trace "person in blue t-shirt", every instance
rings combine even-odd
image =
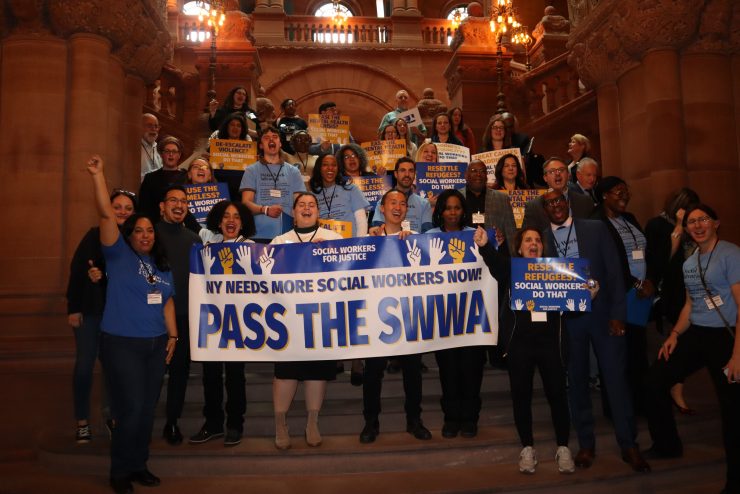
[[[155,411],[166,366],[172,358],[178,337],[175,316],[173,277],[157,240],[153,224],[149,218],[139,214],[130,215],[119,231],[116,215],[108,197],[102,157],[95,155],[86,164],[92,177],[97,208],[100,215],[100,239],[105,260],[108,280],[105,307],[101,324],[100,354],[109,389],[116,426],[112,431],[111,449],[110,484],[115,492],[132,492],[132,481],[147,486],[158,486],[161,480],[148,470],[147,463]]]
[[[312,193],[316,196],[319,207],[319,215],[321,219],[351,223],[350,237],[363,237],[367,235],[367,219],[366,210],[370,205],[358,187],[347,178],[340,174],[336,158],[330,154],[325,154],[318,158],[314,167],[309,184]]]
[[[683,269],[686,292],[686,301],[677,321],[659,351],[658,358],[649,371],[646,384],[647,396],[646,409],[650,433],[654,443],[650,451],[656,457],[673,458],[682,456],[683,446],[678,434],[671,406],[670,387],[705,366],[717,391],[720,408],[727,468],[725,489],[721,492],[734,493],[740,492],[740,387],[740,344],[735,331],[740,324],[740,247],[732,243],[720,240],[718,236],[719,220],[715,211],[707,205],[697,204],[688,208],[683,219],[683,226],[699,248],[684,262]]]
[[[404,193],[407,198],[407,210],[406,219],[409,223],[409,229],[418,232],[423,233],[432,228],[432,209],[429,201],[425,198],[413,193],[413,185],[416,175],[416,165],[414,161],[407,157],[403,157],[398,159],[395,165],[394,175],[397,183],[395,189]],[[383,224],[386,220],[379,201],[376,207],[373,218],[372,227],[378,227]]]
[[[260,155],[259,161],[247,167],[242,178],[240,186],[241,200],[247,207],[254,217],[256,229],[254,240],[258,242],[267,243],[275,237],[290,230],[293,224],[292,211],[292,203],[299,192],[306,191],[300,171],[295,167],[283,161],[280,153],[281,149],[280,135],[278,129],[273,126],[269,126],[260,132],[258,147]]]

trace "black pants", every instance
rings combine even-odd
[[[382,382],[388,358],[383,356],[365,359],[365,364],[363,384],[363,414],[366,422],[373,422],[377,420],[381,410],[381,400]],[[403,384],[405,395],[405,402],[404,407],[408,421],[418,420],[421,415],[422,381],[421,370],[421,354],[397,356],[401,366],[403,375]]]
[[[549,405],[558,446],[568,446],[570,423],[564,366],[561,360],[558,342],[551,334],[542,330],[537,331],[521,327],[512,339],[508,351],[508,369],[515,422],[522,446],[533,446],[532,417],[532,405],[533,383],[535,368],[539,370],[547,400]]]
[[[245,366],[244,362],[203,362],[203,380],[205,404],[203,411],[206,421],[206,428],[210,431],[223,431],[224,417],[224,409],[223,405],[224,393],[224,374],[227,400],[225,408],[226,416],[226,428],[243,431],[244,415],[246,411],[246,401],[245,378],[244,374]]]
[[[682,443],[679,437],[671,405],[670,388],[703,367],[707,368],[718,396],[721,414],[723,438],[726,453],[727,471],[727,492],[740,492],[740,384],[729,384],[722,370],[732,355],[734,341],[725,328],[711,328],[692,325],[679,339],[676,347],[668,361],[661,359],[655,361],[649,371],[646,384],[646,411],[650,433],[657,451],[667,453],[682,453]]]
[[[463,347],[437,351],[435,357],[438,364],[442,395],[440,400],[445,422],[477,424],[481,407],[480,393],[485,359],[485,347],[474,346],[472,347]]]
[[[176,423],[181,416],[183,410],[190,369],[189,323],[187,314],[176,316],[176,324],[178,332],[178,339],[172,359],[168,367],[168,373],[169,375],[167,387],[166,416],[168,422]]]

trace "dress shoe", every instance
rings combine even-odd
[[[627,448],[622,451],[622,458],[624,462],[628,463],[635,472],[646,473],[651,471],[650,465],[647,463],[640,453],[639,449],[636,447],[630,447],[632,448]]]
[[[457,437],[460,430],[460,426],[458,422],[445,421],[443,425],[441,433],[443,438],[448,438],[448,439]]]
[[[425,427],[421,419],[418,419],[407,422],[407,432],[413,435],[416,439],[423,440],[429,440],[432,436],[430,431]]]
[[[460,431],[460,435],[465,438],[472,438],[477,435],[478,429],[477,423],[471,422],[464,422],[461,427]]]
[[[160,485],[161,482],[159,478],[150,472],[150,471],[147,469],[132,473],[130,476],[131,481],[141,484],[141,485],[151,487]]]
[[[163,433],[163,437],[169,445],[175,446],[181,444],[183,441],[183,436],[177,424],[175,423],[167,422],[164,427]]]
[[[595,457],[595,453],[594,449],[588,448],[581,448],[576,455],[574,459],[574,462],[577,467],[585,469],[590,467],[593,463]]]
[[[132,483],[128,477],[122,477],[118,478],[110,478],[110,485],[113,490],[116,494],[132,494],[134,491]]]
[[[360,443],[366,444],[374,442],[379,433],[379,421],[370,421],[366,422],[364,427],[360,434]]]

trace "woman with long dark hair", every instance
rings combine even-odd
[[[102,158],[94,156],[88,161],[87,168],[92,177],[97,208],[100,216],[100,239],[105,260],[108,279],[105,307],[101,324],[102,329],[100,352],[116,424],[112,432],[111,449],[110,485],[116,493],[133,492],[132,481],[147,486],[159,485],[160,479],[148,471],[147,464],[155,410],[166,366],[171,360],[178,338],[175,317],[173,279],[151,221],[142,215],[134,214],[127,218],[119,231],[115,212],[108,197]]]
[[[495,190],[509,191],[529,189],[524,172],[518,159],[515,154],[508,153],[501,157],[498,161],[495,167],[495,176],[496,180],[495,185]]]
[[[237,112],[243,115],[250,122],[247,130],[251,138],[257,138],[257,131],[260,127],[256,111],[249,107],[249,93],[246,87],[242,86],[236,86],[230,90],[225,99],[223,104],[219,108],[218,101],[214,99],[209,102],[209,129],[212,131],[219,129],[227,115]]]
[[[453,132],[457,138],[462,144],[470,149],[470,153],[471,155],[476,153],[477,148],[474,134],[472,130],[464,121],[462,110],[460,107],[454,107],[447,112],[451,123]]]

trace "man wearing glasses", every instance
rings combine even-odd
[[[141,163],[141,180],[143,180],[146,174],[159,169],[163,167],[162,159],[157,149],[157,145],[156,141],[160,127],[158,121],[157,117],[149,113],[145,113],[142,117]]]
[[[549,188],[562,194],[569,203],[571,216],[575,218],[588,218],[592,212],[594,206],[590,198],[581,194],[569,194],[568,190],[569,174],[567,166],[561,158],[555,157],[551,157],[544,163],[543,168],[544,179]],[[541,232],[546,229],[549,223],[545,212],[543,195],[527,202],[523,222],[523,227],[531,227],[536,229]]]
[[[159,149],[163,164],[162,168],[146,174],[142,182],[139,193],[139,204],[140,212],[150,218],[152,223],[156,223],[160,216],[160,209],[159,204],[168,188],[172,185],[187,183],[187,171],[178,168],[183,150],[182,142],[174,137],[168,136],[159,142]]]

